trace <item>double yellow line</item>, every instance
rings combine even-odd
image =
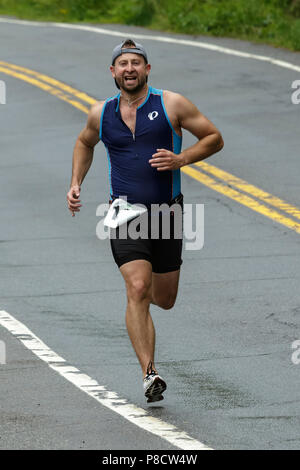
[[[83,92],[73,88],[72,87],[46,75],[27,68],[2,61],[0,61],[0,71],[15,78],[17,78],[37,87],[55,96],[60,99],[69,103],[87,114],[90,109],[82,104],[82,102],[87,103],[90,105],[97,101]]]
[[[291,229],[300,234],[300,209],[272,195],[225,171],[205,162],[199,162],[189,166],[183,167],[181,171],[204,185],[249,208],[254,211],[263,215]],[[88,113],[89,109],[85,104],[91,105],[98,101],[85,93],[46,75],[24,67],[2,61],[0,61],[0,72],[24,81],[41,89],[49,93],[79,109],[85,113]]]
[[[196,168],[191,166],[181,168],[183,172],[210,188],[261,214],[291,229],[300,234],[300,223],[296,219],[300,220],[300,209],[266,192],[231,174],[204,162],[195,163]]]

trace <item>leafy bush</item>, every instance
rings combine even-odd
[[[279,46],[287,47],[293,50],[300,50],[300,0],[125,0],[0,0],[0,14],[12,14],[22,18],[80,22],[83,21],[103,23],[107,22],[137,25],[170,31],[195,35],[200,34],[219,36],[235,37],[265,42]]]

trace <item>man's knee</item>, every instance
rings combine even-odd
[[[172,309],[175,303],[175,300],[170,300],[170,301],[162,303],[161,308],[165,310],[169,310]]]
[[[137,278],[137,279],[130,280],[127,284],[127,292],[128,300],[131,301],[136,302],[140,302],[148,298],[149,298],[150,301],[151,293],[151,283],[145,279],[141,279]]]
[[[176,295],[169,295],[169,296],[156,299],[156,298],[153,299],[155,304],[156,305],[165,310],[169,310],[172,309],[175,304],[176,300]]]

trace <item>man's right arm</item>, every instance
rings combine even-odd
[[[76,141],[73,152],[72,175],[70,189],[67,195],[68,207],[74,217],[75,212],[79,212],[81,206],[79,197],[80,195],[80,187],[92,163],[93,159],[94,147],[100,140],[99,136],[100,118],[104,102],[96,102],[90,109],[86,125],[79,135]]]

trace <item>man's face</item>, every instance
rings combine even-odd
[[[151,68],[150,64],[146,64],[144,59],[141,55],[133,53],[125,53],[118,57],[115,62],[115,65],[110,67],[111,72],[113,77],[116,81],[120,88],[127,92],[133,94],[137,92],[143,88],[146,83],[148,74],[149,74]]]

